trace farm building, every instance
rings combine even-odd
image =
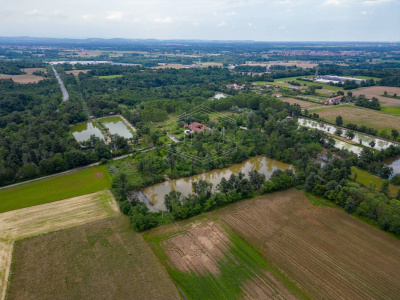
[[[229,89],[241,90],[245,88],[245,85],[229,84],[231,85],[226,85],[226,88]]]
[[[275,94],[275,97],[280,98],[283,96],[280,94]]]
[[[342,84],[347,80],[354,81],[358,84],[359,84],[364,81],[363,79],[359,79],[351,77],[346,77],[331,75],[327,75],[323,76],[319,76],[314,79],[315,82],[325,83],[329,83],[331,82],[335,84],[341,83]]]
[[[185,133],[187,134],[195,132],[199,132],[198,133],[205,131],[203,130],[210,130],[212,129],[202,124],[197,122],[194,122],[189,125],[187,124],[184,125],[185,128],[189,128],[189,130],[186,130]]]
[[[324,100],[324,104],[327,105],[338,103],[343,99],[343,96],[336,96],[338,97],[327,98]]]

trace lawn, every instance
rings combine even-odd
[[[0,213],[13,210],[32,206],[56,201],[83,195],[110,188],[110,178],[104,166],[96,166],[56,176],[0,190]]]
[[[394,115],[399,116],[400,116],[400,107],[381,106],[381,111],[385,113]]]
[[[375,184],[377,190],[381,190],[380,189],[382,185],[383,179],[377,176],[371,174],[357,167],[352,166],[352,173],[351,178],[355,178],[354,177],[355,172],[357,172],[357,177],[356,182],[360,183],[367,187],[369,187],[371,183]],[[389,191],[390,195],[395,196],[400,186],[396,186],[390,183],[389,187]]]
[[[114,78],[123,77],[123,75],[107,75],[105,76],[96,76],[100,79],[110,79]]]
[[[178,291],[158,260],[140,234],[134,232],[126,216],[120,215],[73,228],[33,237],[16,242],[14,248],[11,278],[7,299],[118,299],[181,299]]]

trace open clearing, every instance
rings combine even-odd
[[[357,172],[357,177],[356,182],[362,184],[366,187],[370,187],[370,183],[374,183],[376,186],[376,190],[380,190],[383,182],[383,179],[377,176],[371,174],[357,167],[352,167],[352,173],[351,177],[354,178],[354,173]],[[394,184],[389,184],[389,192],[391,196],[395,197],[400,186],[392,185]]]
[[[240,298],[251,299],[296,299],[275,277],[259,254],[245,243],[237,236],[231,232],[226,231],[219,223],[209,219],[200,217],[192,220],[176,223],[153,230],[144,236],[149,242],[173,279],[178,285],[188,299],[236,299]]]
[[[174,63],[159,63],[159,65],[151,68],[154,69],[159,69],[170,68],[179,69],[191,67],[194,65],[185,65]],[[200,63],[202,64],[198,67],[205,68],[211,66],[215,66],[222,67],[223,64],[221,63],[207,62],[203,62],[205,63]]]
[[[7,283],[9,268],[11,262],[12,246],[14,241],[31,236],[71,227],[109,217],[117,213],[119,209],[110,191],[106,190],[92,194],[73,198],[52,203],[49,203],[21,209],[0,214],[0,241],[1,245],[0,250],[0,299],[3,299]]]
[[[64,71],[68,74],[72,74],[76,76],[78,76],[80,72],[84,73],[88,73],[86,72],[91,71],[89,69],[87,70],[74,70]]]
[[[292,104],[297,104],[301,106],[301,108],[305,109],[308,108],[312,108],[317,107],[322,105],[315,103],[313,103],[308,101],[304,101],[292,98],[290,98],[284,97],[279,99],[283,101]]]
[[[397,299],[400,293],[400,241],[386,233],[370,226],[339,209],[325,206],[313,206],[301,191],[292,189],[287,191],[276,193],[237,203],[217,211],[222,221],[254,248],[260,250],[267,263],[279,269],[312,299]]]
[[[387,130],[396,129],[400,130],[400,118],[397,116],[386,114],[382,112],[370,109],[365,108],[361,108],[353,106],[347,106],[338,105],[336,106],[327,106],[323,108],[319,109],[313,110],[313,112],[318,113],[320,117],[332,123],[335,123],[335,120],[338,115],[341,115],[343,119],[345,125],[349,123],[355,123],[359,125],[364,125],[368,127],[373,127],[379,130]]]
[[[167,273],[140,234],[134,232],[130,225],[128,218],[122,215],[68,229],[22,240],[15,243],[14,259],[12,266],[12,276],[7,299],[40,299],[44,300],[63,299],[180,299],[179,293]]]
[[[387,106],[400,106],[400,100],[381,96],[382,95],[383,95],[386,90],[390,96],[396,93],[400,96],[400,88],[396,87],[377,86],[373,86],[371,87],[366,87],[353,90],[352,89],[353,94],[357,96],[361,94],[365,95],[367,99],[372,99],[370,98],[374,97],[378,98],[381,103]]]
[[[32,74],[13,75],[8,75],[0,74],[0,79],[9,79],[11,78],[14,82],[19,83],[25,84],[26,83],[36,83],[45,78],[41,76],[31,75]]]
[[[100,191],[109,188],[111,180],[104,166],[96,166],[76,171],[40,180],[0,190],[0,213],[41,204],[47,203]]]

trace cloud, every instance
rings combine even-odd
[[[217,24],[217,27],[223,27],[228,25],[225,21],[221,21],[221,22]]]
[[[379,5],[396,1],[398,0],[327,0],[322,3],[322,6],[350,6],[367,5],[371,6],[372,5]]]
[[[107,20],[114,21],[121,21],[123,18],[125,14],[124,12],[116,11],[112,12],[110,12],[106,17],[105,19]]]
[[[88,21],[94,18],[96,16],[92,14],[83,14],[81,18],[86,21]]]
[[[34,10],[28,11],[27,10],[26,15],[38,15],[40,13],[38,9],[32,9]]]
[[[233,16],[238,14],[234,11],[230,12],[228,12],[227,11],[226,16]]]
[[[164,18],[156,18],[153,20],[155,23],[159,23],[163,24],[172,23],[173,21],[174,20],[170,17],[168,16]]]

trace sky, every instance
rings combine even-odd
[[[16,36],[78,38],[185,39],[280,41],[400,41],[400,0],[229,0],[66,0],[0,0],[0,36]]]

